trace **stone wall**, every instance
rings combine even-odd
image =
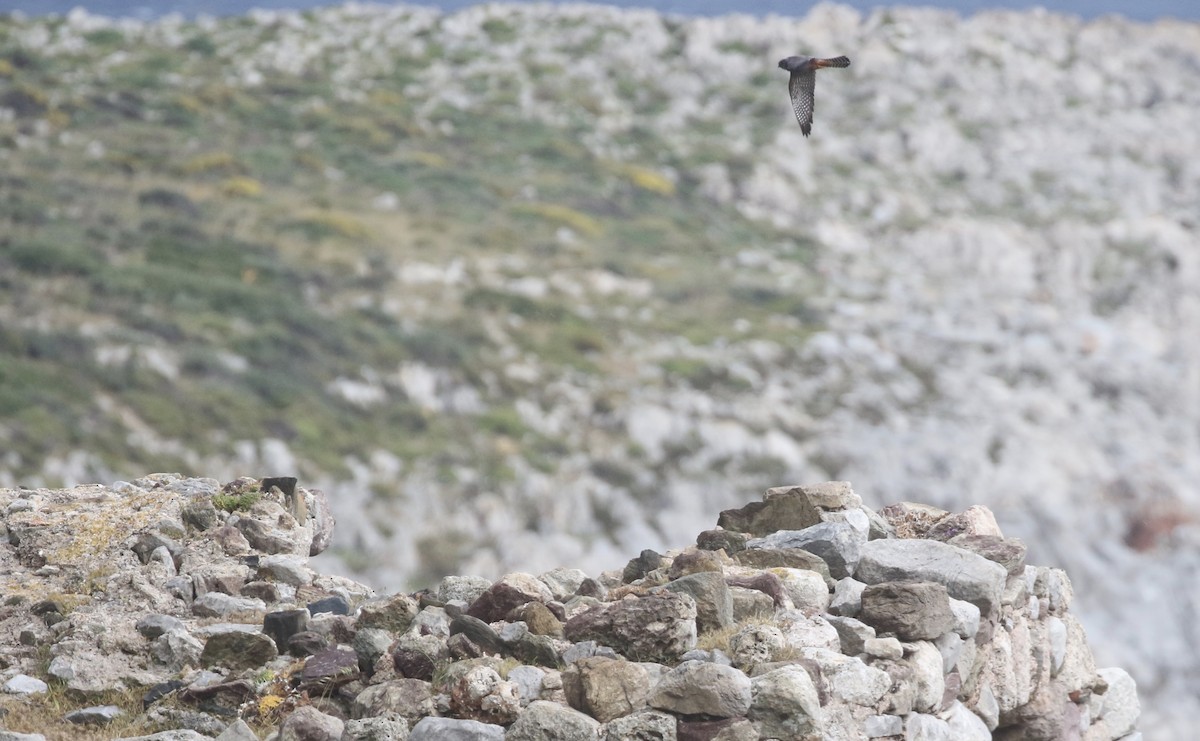
[[[65,490],[0,490],[7,544],[0,545],[0,668],[6,694],[0,700],[0,738],[71,738],[73,722],[99,738],[222,739],[722,739],[1139,740],[1137,688],[1123,668],[1096,669],[1082,628],[1070,611],[1072,588],[1063,570],[1025,565],[1025,545],[1002,535],[990,511],[977,505],[957,514],[909,502],[871,511],[845,481],[770,489],[763,499],[724,513],[689,546],[661,554],[646,549],[619,571],[594,575],[563,567],[538,575],[511,573],[498,580],[453,575],[421,593],[381,595],[351,580],[315,573],[306,560],[329,545],[333,524],[323,494],[282,478],[230,482],[156,474],[135,481]],[[125,707],[94,702],[123,694],[139,701]]]

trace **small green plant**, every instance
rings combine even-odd
[[[241,494],[235,495],[228,495],[220,494],[213,496],[212,501],[213,505],[218,509],[231,513],[238,511],[244,511],[248,510],[261,499],[262,494],[258,491],[248,491]]]

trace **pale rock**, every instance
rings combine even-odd
[[[979,716],[972,712],[963,704],[955,700],[950,705],[940,716],[950,728],[952,741],[992,741],[992,735],[986,724]]]
[[[950,598],[950,609],[954,617],[954,631],[964,639],[974,639],[979,630],[981,617],[980,608],[971,602]]]
[[[782,568],[775,568],[770,571],[780,578],[783,587],[788,597],[792,602],[794,609],[818,613],[826,612],[830,605],[830,593],[823,577],[818,573],[804,569]]]
[[[776,624],[782,632],[786,644],[797,649],[809,647],[822,648],[840,652],[841,648],[838,632],[829,622],[819,615],[808,616],[798,611],[780,611],[776,616]]]
[[[750,680],[752,699],[746,716],[756,723],[761,735],[766,738],[802,738],[810,734],[819,734],[824,730],[825,724],[817,690],[808,672],[802,666],[791,664],[769,671]]]
[[[323,713],[312,706],[300,706],[290,713],[279,727],[279,741],[341,741],[344,729],[344,720]]]
[[[828,610],[832,614],[851,617],[856,617],[861,610],[861,603],[862,593],[868,584],[849,577],[837,581]]]
[[[308,586],[314,580],[314,573],[306,564],[306,559],[297,556],[279,555],[270,555],[261,557],[259,562],[257,578],[261,580],[282,582],[286,584],[298,587]]]
[[[942,656],[935,645],[926,640],[905,644],[906,662],[912,667],[917,690],[914,708],[918,713],[934,711],[940,706],[945,690],[945,681]]]
[[[675,741],[677,737],[676,727],[678,722],[675,716],[667,713],[651,710],[647,710],[615,719],[606,724],[604,737],[605,741]]]
[[[538,700],[531,703],[518,717],[503,736],[506,741],[591,741],[598,739],[601,726],[596,720],[576,710],[557,703]]]
[[[904,741],[966,741],[955,736],[949,724],[945,721],[935,716],[921,713],[913,713],[906,717],[905,722]]]
[[[705,662],[685,661],[662,676],[651,692],[647,702],[651,707],[683,715],[703,714],[720,718],[738,717],[745,714],[751,703],[751,680],[742,672],[735,668]]]
[[[1067,644],[1067,626],[1060,617],[1052,615],[1045,620],[1046,633],[1049,644],[1051,663],[1051,676],[1057,676],[1061,670],[1065,661]]]
[[[746,625],[731,636],[729,641],[730,653],[733,665],[746,672],[751,672],[754,666],[774,661],[787,644],[781,630],[773,625],[765,624]]]
[[[871,715],[864,722],[863,730],[868,739],[902,735],[904,731],[904,720],[901,716],[889,715]]]
[[[568,600],[575,595],[580,586],[588,577],[587,573],[579,569],[560,567],[539,575],[538,577],[549,589],[553,599],[564,602]]]
[[[881,638],[872,638],[864,641],[863,652],[872,657],[886,659],[899,659],[903,657],[904,650],[903,645],[898,639],[892,636]]]
[[[10,694],[27,695],[39,694],[47,692],[49,688],[47,684],[43,681],[25,674],[17,674],[6,681],[3,688],[5,692]]]
[[[824,618],[835,628],[839,636],[841,652],[852,656],[864,652],[866,641],[876,638],[876,630],[870,626],[855,618],[829,615]]]
[[[465,719],[448,718],[428,716],[423,718],[412,727],[407,741],[505,741],[505,729],[501,726]]]
[[[871,584],[905,579],[936,582],[946,586],[950,597],[970,602],[979,607],[982,613],[987,614],[1000,605],[1003,596],[1007,573],[1003,567],[976,554],[944,543],[926,540],[898,540],[871,540],[863,545],[861,559],[854,573],[856,579]]]
[[[1103,695],[1103,701],[1097,717],[1106,723],[1110,733],[1115,738],[1119,738],[1134,731],[1141,713],[1141,708],[1135,681],[1124,669],[1118,667],[1099,669],[1099,675],[1108,685],[1108,689]]]
[[[827,649],[811,648],[802,650],[802,655],[817,665],[832,697],[849,704],[867,707],[875,707],[891,686],[891,677],[885,672],[867,665],[859,660]]]

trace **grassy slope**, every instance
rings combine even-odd
[[[345,455],[369,449],[387,449],[403,458],[438,454],[478,461],[498,433],[517,439],[539,465],[551,467],[562,446],[526,432],[508,404],[533,389],[504,377],[502,349],[536,356],[551,374],[619,374],[628,363],[626,344],[680,336],[706,343],[735,315],[758,323],[772,315],[811,316],[802,297],[741,281],[717,263],[744,248],[777,244],[782,236],[696,195],[694,183],[664,178],[654,132],[642,129],[626,143],[649,160],[600,160],[577,142],[587,121],[556,127],[537,123],[500,104],[485,118],[444,106],[433,118],[451,124],[433,132],[414,123],[417,101],[404,94],[412,72],[443,52],[431,45],[423,56],[397,60],[391,78],[377,79],[361,102],[338,101],[329,76],[272,74],[253,92],[224,84],[236,60],[217,51],[220,37],[242,33],[241,43],[269,43],[272,31],[232,18],[211,31],[184,25],[182,50],[128,40],[114,28],[92,31],[77,54],[43,55],[13,39],[13,22],[0,20],[0,98],[19,115],[0,127],[6,161],[0,185],[0,273],[4,294],[0,339],[0,429],[7,455],[3,465],[17,482],[40,478],[45,461],[79,448],[99,457],[115,475],[195,467],[197,460],[232,456],[236,440],[275,437],[287,441],[306,466],[336,473]],[[654,284],[650,297],[617,296],[584,312],[558,294],[531,298],[470,274],[460,286],[401,285],[396,272],[412,262],[444,265],[461,256],[470,265],[516,255],[540,273],[602,271]],[[486,390],[482,417],[430,415],[394,392],[385,405],[357,406],[326,390],[336,378],[361,378],[364,368],[386,375],[413,358],[448,371],[453,378]],[[711,385],[713,373],[683,361],[665,369]],[[372,207],[372,199],[389,192],[398,197],[388,211]],[[632,324],[621,319],[642,308],[649,318]],[[158,357],[167,357],[168,371],[155,371]]]

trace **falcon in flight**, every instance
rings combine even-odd
[[[803,133],[806,137],[810,135],[813,118],[814,104],[815,71],[820,68],[844,68],[850,66],[850,61],[846,56],[824,59],[796,56],[792,56],[778,62],[778,66],[790,72],[789,91],[793,107]]]

